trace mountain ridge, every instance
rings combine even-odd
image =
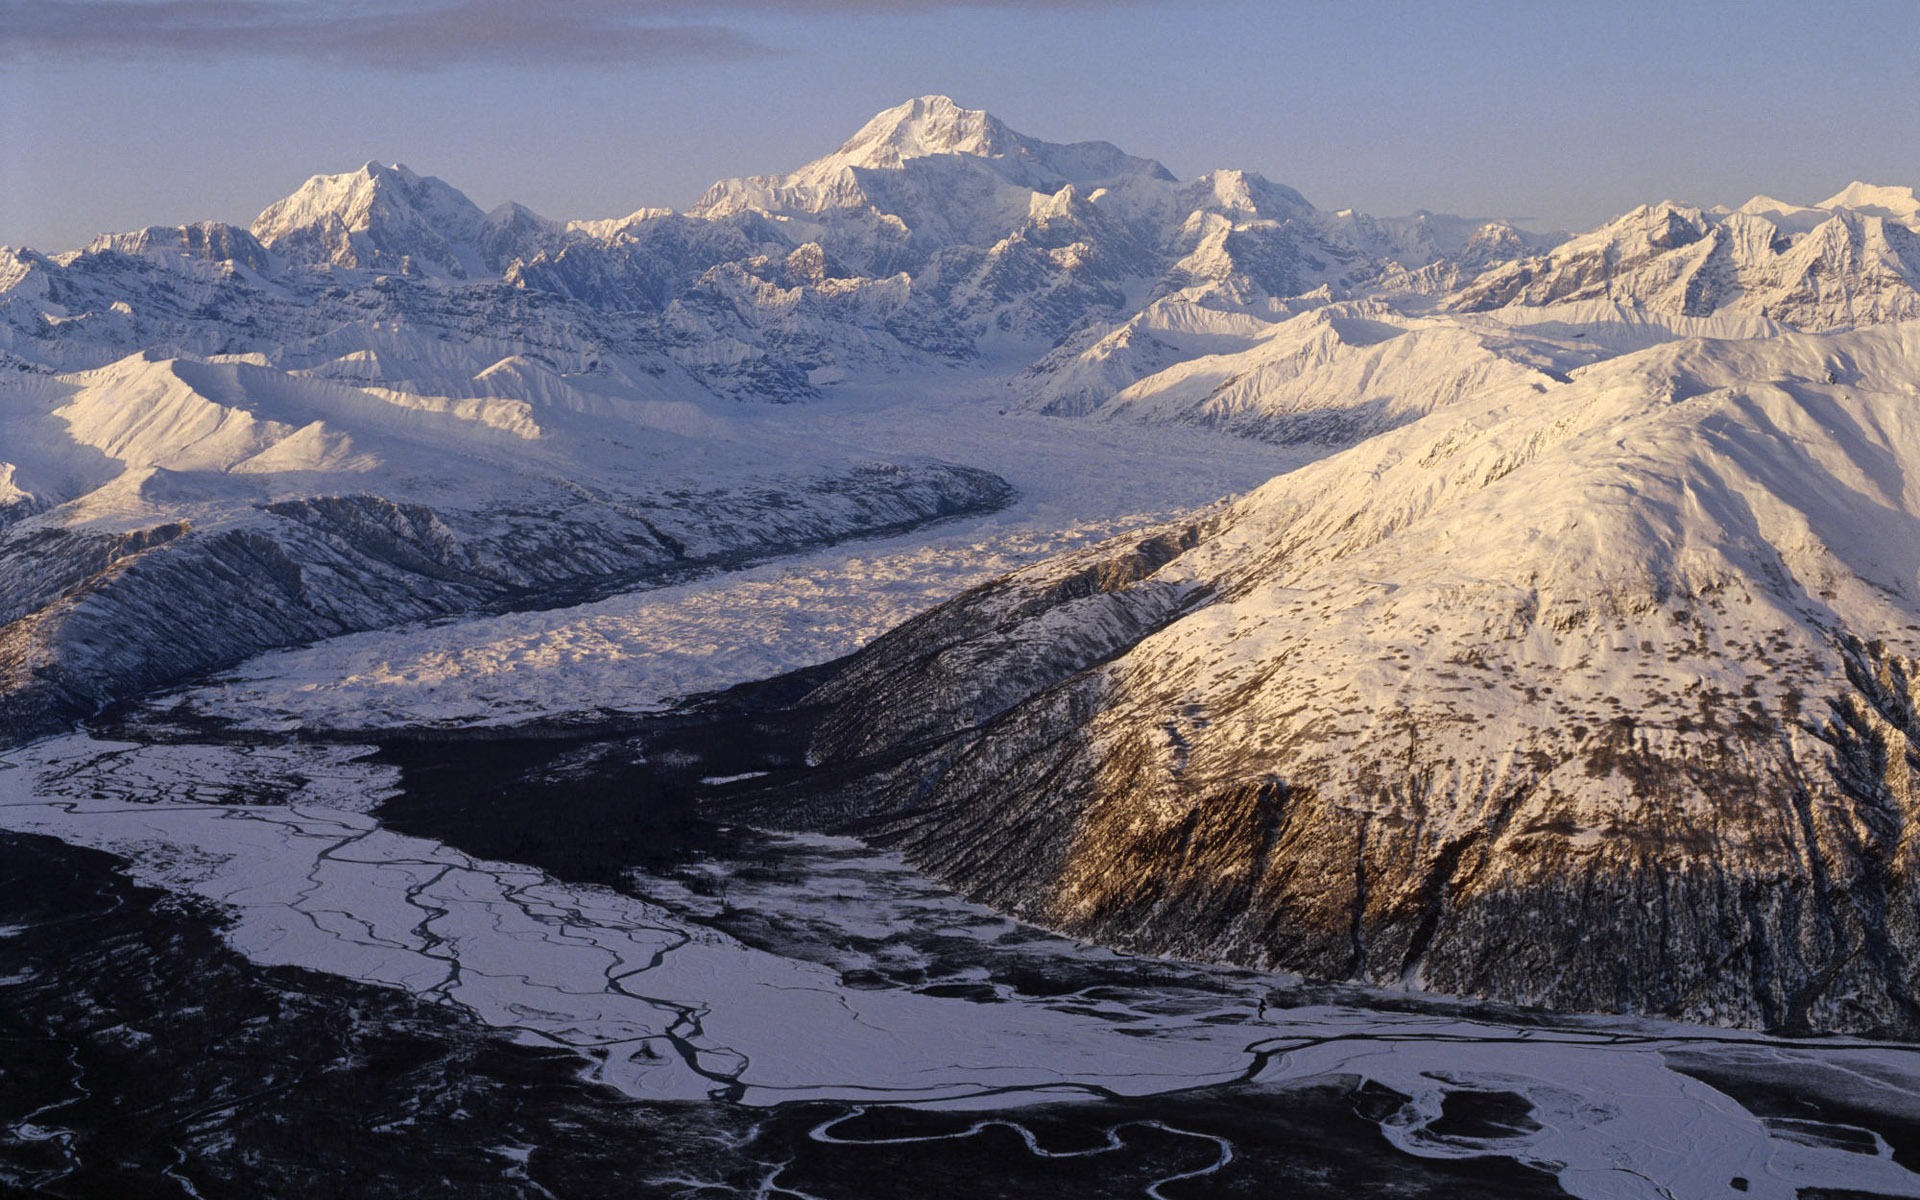
[[[1710,1023],[1912,1036],[1919,1026],[1911,677],[1920,642],[1920,564],[1903,532],[1920,528],[1920,414],[1913,402],[1920,322],[1839,335],[1669,342],[1590,367],[1542,394],[1526,384],[1494,389],[1277,479],[1226,507],[1023,571],[924,615],[857,654],[807,702],[826,710],[808,759],[832,782],[791,781],[727,804],[752,820],[875,837],[965,893],[1042,924],[1131,949],[1569,1009],[1641,1012]]]
[[[720,182],[686,214],[650,208],[609,220],[555,222],[511,202],[486,213],[443,180],[375,162],[339,175],[317,175],[259,215],[248,232],[217,223],[103,236],[81,250],[53,256],[17,250],[0,274],[0,351],[57,368],[101,365],[145,344],[175,344],[196,353],[264,352],[281,361],[315,301],[333,304],[333,338],[373,310],[432,329],[449,307],[487,311],[495,329],[526,320],[498,288],[542,296],[530,306],[581,310],[578,326],[618,313],[625,327],[599,358],[630,357],[641,374],[686,371],[717,395],[782,401],[814,397],[824,385],[1015,354],[1036,372],[1068,340],[1139,317],[1143,306],[1182,294],[1229,325],[1268,304],[1376,298],[1467,313],[1624,297],[1673,316],[1756,313],[1802,328],[1832,328],[1912,316],[1920,249],[1896,215],[1912,190],[1853,184],[1818,206],[1717,213],[1653,205],[1560,246],[1510,225],[1419,213],[1401,219],[1314,209],[1298,192],[1245,171],[1214,171],[1188,181],[1104,143],[1053,144],[1016,132],[989,114],[928,95],[880,113],[833,152],[786,174]],[[688,353],[690,340],[720,336],[737,348],[722,356]],[[843,342],[854,323],[882,331],[879,341]],[[796,255],[824,268],[788,271]]]

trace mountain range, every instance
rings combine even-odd
[[[509,204],[487,214],[448,184],[395,165],[315,177],[245,228],[211,223],[107,236],[72,252],[0,251],[0,729],[21,738],[284,645],[464,612],[547,605],[1009,504],[1014,490],[952,443],[935,456],[871,453],[821,422],[763,416],[960,393],[1019,417],[1196,428],[1295,448],[1310,463],[1245,496],[969,591],[843,661],[812,696],[812,770],[727,794],[753,820],[857,832],[898,845],[933,874],[1028,918],[1114,943],[1388,985],[1794,1029],[1920,1032],[1914,659],[1920,655],[1920,197],[1857,182],[1815,206],[1759,197],[1735,209],[1652,203],[1576,237],[1424,212],[1400,219],[1317,209],[1294,189],[1233,169],[1186,180],[1106,143],[1049,144],[935,96],[882,112],[833,153],[788,173],[717,182],[692,209],[562,223]]]

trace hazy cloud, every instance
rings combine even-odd
[[[771,52],[771,48],[734,22],[757,15],[842,17],[910,14],[963,8],[1080,9],[1115,7],[1142,0],[710,0],[700,5],[677,0],[434,0],[411,4],[393,0],[0,0],[0,58],[250,54],[304,58],[351,64],[418,67],[465,62],[615,62],[645,64],[743,58]]]
[[[752,38],[717,23],[687,19],[678,6],[596,0],[538,3],[528,0],[453,0],[413,5],[357,0],[0,0],[0,55],[64,57],[257,54],[384,66],[423,66],[477,60],[554,62],[567,60],[657,62],[738,57],[763,52]]]

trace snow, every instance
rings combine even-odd
[[[1866,215],[1877,216],[1920,229],[1920,198],[1912,187],[1878,186],[1856,181],[1838,193],[1814,206],[1821,209],[1850,209]]]
[[[849,544],[721,575],[555,610],[469,619],[345,637],[260,657],[208,684],[156,703],[254,728],[374,729],[423,725],[494,725],[534,719],[575,719],[654,710],[680,698],[831,660],[858,648],[907,618],[974,585],[1054,553],[1085,545],[1245,489],[1305,460],[1301,453],[1210,434],[1096,427],[995,411],[965,392],[953,397],[913,396],[908,403],[883,394],[755,415],[763,441],[831,440],[897,456],[963,446],[968,461],[989,466],[1020,490],[1013,508],[919,533]]]
[[[1386,815],[1451,837],[1486,827],[1485,798],[1526,774],[1525,746],[1633,708],[1642,750],[1676,751],[1707,688],[1779,711],[1830,673],[1835,630],[1881,632],[1909,650],[1920,572],[1913,402],[1920,272],[1903,226],[1920,227],[1914,189],[1855,184],[1813,207],[1758,197],[1736,212],[1650,204],[1564,244],[1465,218],[1319,213],[1292,189],[1228,170],[1185,183],[1104,143],[1046,144],[939,96],[882,112],[837,151],[790,174],[720,182],[694,211],[559,224],[510,204],[486,215],[448,184],[393,165],[315,177],[244,231],[209,225],[110,236],[73,255],[0,255],[0,491],[11,603],[65,613],[127,575],[121,541],[165,529],[260,534],[272,501],[357,501],[444,551],[429,567],[528,586],[614,577],[630,560],[561,561],[600,534],[718,559],[862,528],[842,483],[859,471],[933,459],[996,471],[1019,492],[1010,509],[561,608],[407,625],[264,654],[165,703],[261,730],[493,725],[627,713],[844,654],[971,584],[1258,487],[1208,520],[1212,538],[1161,576],[1214,601],[1144,642],[1110,668],[1127,705],[1099,737],[1147,711],[1167,777],[1248,770],[1343,784],[1387,745],[1431,758],[1434,805]],[[234,906],[233,942],[261,962],[297,962],[442,998],[532,1039],[578,1047],[613,1084],[646,1097],[900,1096],[971,1102],[992,1082],[1049,1097],[1088,1083],[1149,1090],[1233,1077],[1254,1050],[1222,1028],[1150,1018],[1141,1040],[1044,1004],[1006,1010],[842,988],[831,973],[731,944],[658,907],[386,832],[366,811],[392,779],[334,750],[105,746],[74,738],[38,745],[0,774],[0,821],[127,854],[146,878]],[[1914,1179],[1888,1162],[1790,1144],[1661,1062],[1660,1040],[1541,1034],[1365,1011],[1259,1017],[1271,1083],[1357,1071],[1417,1097],[1392,1136],[1410,1154],[1482,1153],[1425,1131],[1446,1087],[1518,1087],[1550,1118],[1530,1149],[1577,1195],[1709,1194],[1737,1174],[1774,1196],[1810,1180],[1912,1195]],[[1509,837],[1558,828],[1579,862],[1605,853],[1647,813],[1626,780],[1568,757],[1518,803]],[[328,590],[342,533],[315,525],[271,575],[327,611],[264,644],[396,619],[391,604]],[[66,668],[94,651],[84,623],[78,638],[8,654]],[[1172,787],[1139,797],[1141,826],[1181,816]],[[1716,854],[1771,849],[1733,828]],[[1044,615],[1038,633],[1071,632],[1078,610]],[[1722,604],[1711,628],[1675,599]],[[280,798],[271,810],[236,802],[248,787]],[[74,534],[63,558],[29,539]]]
[[[915,99],[879,113],[835,152],[808,164],[789,175],[718,183],[695,212],[720,212],[758,199],[816,193],[833,196],[860,185],[849,172],[898,172],[918,160],[952,158],[976,159],[1019,190],[1052,194],[1070,185],[1085,190],[1113,186],[1135,176],[1171,181],[1171,175],[1157,162],[1128,156],[1104,141],[1057,145],[1016,133],[985,111],[964,109],[945,96],[931,95]]]
[[[851,138],[833,155],[822,161],[821,174],[828,174],[846,165],[878,169],[898,168],[904,160],[939,154],[965,154],[986,158],[1005,151],[1012,132],[985,112],[963,109],[945,96],[925,96],[881,112]]]
[[[1001,1109],[1075,1095],[1092,1086],[1135,1097],[1243,1079],[1267,1088],[1358,1075],[1413,1097],[1383,1128],[1399,1149],[1426,1158],[1513,1154],[1548,1166],[1574,1197],[1730,1196],[1734,1176],[1750,1180],[1749,1195],[1787,1200],[1802,1186],[1849,1187],[1885,1195],[1920,1196],[1920,1179],[1882,1154],[1853,1154],[1776,1135],[1727,1097],[1666,1065],[1662,1052],[1727,1053],[1872,1070],[1883,1080],[1920,1080],[1915,1050],[1835,1039],[1816,1048],[1674,1025],[1592,1019],[1518,1028],[1464,1015],[1393,1013],[1341,1005],[1274,1008],[1264,998],[1291,980],[1189,966],[1208,986],[1163,995],[1150,989],[1102,987],[1099,995],[980,1004],[892,988],[848,988],[835,969],[754,949],[635,896],[560,882],[522,866],[476,859],[445,845],[392,833],[357,809],[392,783],[391,770],[354,764],[339,748],[133,746],[69,736],[11,753],[0,777],[0,829],[48,834],[125,856],[139,882],[215,901],[231,916],[221,936],[253,961],[321,970],[451,1004],[528,1043],[567,1048],[582,1057],[584,1075],[646,1100],[695,1100],[724,1094],[754,1105],[807,1098]],[[1434,1134],[1428,1127],[1448,1091],[1493,1089],[1522,1095],[1542,1128],[1499,1146]],[[906,901],[917,920],[994,925],[1000,918],[931,892],[894,860],[836,860],[861,872],[880,911]],[[294,775],[301,781],[278,805],[220,803],[195,792],[216,776],[246,787]],[[1061,940],[1011,942],[1022,955],[1103,956]],[[787,902],[744,881],[728,902],[749,907]]]
[[[479,242],[490,220],[464,195],[437,178],[419,176],[404,166],[369,162],[356,172],[311,177],[299,190],[260,213],[250,231],[263,246],[299,260],[350,267],[437,270],[461,279],[489,273]],[[510,210],[495,215],[504,219],[514,213]]]
[[[1191,702],[1215,708],[1210,738],[1267,743],[1310,728],[1312,748],[1290,764],[1290,779],[1345,774],[1389,728],[1409,720],[1422,728],[1422,756],[1457,764],[1458,782],[1438,793],[1477,797],[1497,786],[1467,778],[1560,726],[1602,726],[1623,698],[1643,729],[1684,722],[1702,684],[1755,696],[1778,712],[1788,691],[1824,686],[1802,665],[1827,658],[1832,629],[1866,630],[1903,643],[1920,595],[1920,559],[1887,531],[1920,519],[1911,363],[1920,359],[1920,322],[1831,338],[1791,335],[1758,341],[1677,343],[1597,365],[1542,395],[1528,389],[1492,390],[1418,424],[1270,482],[1239,503],[1227,532],[1170,570],[1223,588],[1227,597],[1148,639],[1121,669],[1155,691],[1181,679]],[[1256,707],[1233,715],[1221,698],[1274,663],[1288,664],[1270,694],[1307,707],[1291,717]],[[1551,683],[1549,709],[1514,702],[1514,689]],[[1706,626],[1671,614],[1711,595],[1716,614]],[[1430,811],[1422,819],[1474,827],[1476,810]],[[1778,639],[1763,666],[1740,645],[1751,637]],[[1646,653],[1596,653],[1596,641],[1643,649]],[[1556,787],[1577,795],[1596,786],[1566,778]],[[1584,613],[1612,636],[1585,636]],[[1846,381],[1826,383],[1833,363],[1845,363]],[[1460,688],[1435,682],[1464,672]]]
[[[1670,316],[1759,315],[1805,330],[1833,330],[1920,317],[1920,267],[1905,228],[1920,220],[1920,205],[1910,189],[1855,185],[1818,206],[1797,206],[1761,195],[1735,211],[1698,209],[1670,202],[1643,206],[1543,254],[1496,264],[1447,299],[1448,308],[1483,310],[1590,300],[1617,301]]]

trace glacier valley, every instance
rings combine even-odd
[[[718,182],[693,209],[559,222],[510,204],[487,214],[448,184],[393,164],[316,177],[244,228],[213,223],[109,235],[69,253],[0,248],[0,864],[0,1190],[49,1195],[869,1196],[1234,1194],[1639,1197],[1920,1195],[1920,313],[1920,197],[1858,182],[1819,204],[1648,205],[1574,237],[1492,220],[1320,210],[1287,186],[1229,169],[1188,180],[1104,143],[1050,144],[937,96],[884,111],[833,153],[789,173]]]

